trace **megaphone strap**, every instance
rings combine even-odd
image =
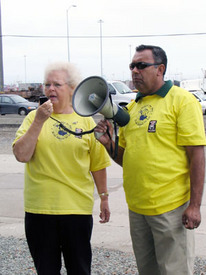
[[[75,132],[69,129],[65,126],[58,120],[50,116],[50,118],[54,120],[59,123],[59,125],[64,131],[69,132],[69,133],[74,135],[77,136],[81,136],[87,134],[92,134],[90,133],[94,132],[95,127],[92,129],[88,131],[82,132],[78,133],[80,132]]]
[[[117,124],[114,120],[114,124],[115,138],[115,147],[113,160],[114,159],[117,157],[118,151],[118,144],[119,138],[117,132]]]
[[[118,144],[119,138],[117,134],[117,125],[115,121],[114,122],[115,139],[115,146],[114,150],[111,142],[110,151],[110,156],[115,160],[117,156],[118,152]],[[112,138],[109,131],[109,129],[107,126],[107,134],[109,137],[111,141],[112,139]]]

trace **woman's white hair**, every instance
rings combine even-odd
[[[45,70],[44,77],[44,81],[45,83],[47,79],[49,74],[54,71],[62,71],[66,72],[67,77],[66,81],[70,87],[74,88],[81,82],[82,78],[80,73],[76,66],[74,64],[67,62],[56,62],[48,65],[47,66]]]

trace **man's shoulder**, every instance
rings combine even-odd
[[[179,98],[184,98],[193,99],[194,97],[192,93],[187,90],[184,89],[178,86],[174,85],[173,85],[170,90],[169,93],[172,97],[172,95]]]

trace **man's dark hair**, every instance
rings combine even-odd
[[[137,47],[136,46],[136,51],[139,52],[146,50],[151,50],[153,55],[154,61],[156,63],[164,64],[165,68],[164,74],[166,73],[167,65],[167,57],[165,51],[161,48],[157,46],[147,45],[141,45]]]

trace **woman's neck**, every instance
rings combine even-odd
[[[59,114],[70,114],[74,112],[73,107],[72,106],[68,106],[65,108],[55,108],[55,105],[54,107],[53,110],[54,108],[54,113]]]

